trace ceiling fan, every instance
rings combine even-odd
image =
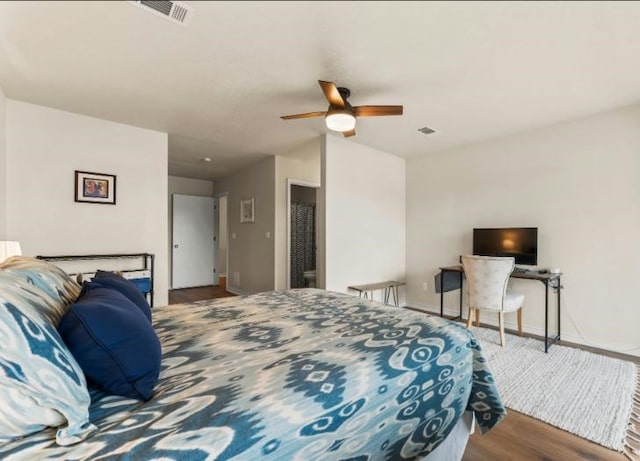
[[[281,116],[283,120],[318,117],[325,116],[325,121],[327,128],[336,131],[342,132],[345,137],[355,136],[355,126],[357,117],[365,117],[395,115],[403,115],[403,105],[378,105],[352,106],[347,100],[351,93],[348,88],[338,87],[332,82],[318,80],[320,86],[329,104],[327,111],[319,111],[300,114]]]

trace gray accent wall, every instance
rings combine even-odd
[[[227,193],[228,239],[229,265],[227,269],[227,289],[232,292],[242,294],[250,294],[274,289],[275,242],[275,185],[276,157],[270,157],[241,170],[235,174],[215,182],[214,191],[216,195]],[[240,201],[255,198],[255,222],[240,222]]]

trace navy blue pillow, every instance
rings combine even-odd
[[[134,283],[113,272],[104,271],[98,270],[95,275],[91,283],[95,283],[105,287],[112,288],[118,291],[125,296],[137,306],[144,314],[151,323],[151,309],[144,295]]]
[[[64,341],[86,375],[87,379],[108,392],[136,399],[150,400],[158,379],[161,361],[161,348],[159,340],[152,326],[140,310],[128,299],[116,290],[94,284],[85,284],[79,298],[62,318],[58,329]]]

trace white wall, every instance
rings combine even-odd
[[[173,212],[172,214],[173,207],[172,196],[175,194],[202,196],[213,197],[213,181],[187,178],[175,176],[168,176],[168,251],[169,273],[169,278],[171,281],[172,265],[172,248],[173,237],[172,229]]]
[[[276,209],[275,270],[275,289],[287,289],[287,284],[288,251],[287,244],[287,220],[288,180],[293,179],[310,183],[321,184],[321,161],[320,148],[321,138],[319,137],[284,155],[276,157],[276,170],[275,199]],[[321,240],[320,235],[316,235],[317,240]]]
[[[125,253],[149,252],[155,254],[155,305],[167,305],[168,273],[167,246],[167,134],[120,124],[13,100],[7,100],[6,139],[7,202],[6,219],[7,234],[20,241],[25,255]],[[116,175],[116,205],[74,203],[74,170],[91,171]]]
[[[275,157],[270,157],[214,183],[215,195],[227,193],[228,237],[228,247],[227,290],[239,294],[250,294],[274,289],[275,247],[274,243],[275,221],[275,178],[276,162]],[[240,200],[255,198],[255,223],[240,223]]]
[[[334,136],[325,136],[326,145],[323,151],[323,183],[324,204],[318,206],[325,207],[325,289],[346,292],[349,285],[392,280],[404,280],[405,274],[405,159]],[[376,299],[380,299],[381,292],[377,292]]]
[[[471,252],[473,227],[539,227],[538,264],[542,267],[559,267],[563,271],[562,324],[563,338],[570,341],[640,355],[640,312],[637,299],[636,285],[640,279],[640,238],[640,105],[467,147],[409,160],[407,180],[407,257],[408,302],[413,305],[440,305],[433,289],[433,277],[439,266],[456,263],[460,254]],[[544,327],[544,288],[539,282],[513,281],[512,287],[526,294],[526,302],[523,317],[525,331],[541,333]],[[448,306],[456,310],[458,291],[446,297]],[[428,282],[428,292],[422,290],[422,281]],[[490,321],[490,314],[484,314],[483,321]]]
[[[7,175],[6,166],[6,98],[1,86],[0,88],[0,240],[6,240],[10,238],[6,233],[6,179]]]

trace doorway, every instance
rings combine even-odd
[[[173,220],[172,225],[173,234],[172,247],[172,289],[210,285],[214,284],[214,251],[215,229],[214,198],[209,197],[173,194],[172,199]]]
[[[287,263],[287,288],[293,288],[316,287],[316,267],[317,253],[316,230],[317,222],[316,217],[317,191],[320,185],[301,181],[289,179],[288,196],[288,213],[287,248],[288,254]]]

